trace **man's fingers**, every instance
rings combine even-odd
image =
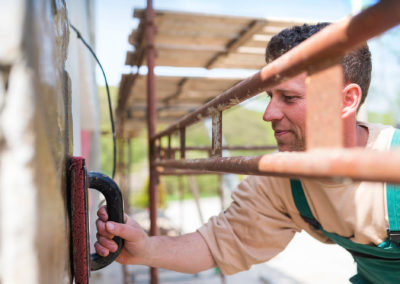
[[[107,208],[105,204],[104,206],[100,207],[98,211],[97,212],[98,217],[104,222],[108,221],[108,214],[106,208]]]
[[[98,242],[97,241],[94,245],[97,255],[98,253],[101,256],[105,257],[109,254],[109,250],[103,246]]]
[[[96,225],[98,234],[105,237],[109,239],[111,239],[115,236],[109,232],[106,228],[106,223],[99,219],[96,220]]]
[[[111,252],[116,252],[118,250],[118,246],[114,241],[101,236],[98,236],[98,243],[102,246],[107,249]]]
[[[140,239],[140,238],[144,236],[142,230],[140,230],[131,224],[123,224],[110,221],[106,222],[106,229],[110,234],[118,236],[126,240],[131,241],[136,241]]]

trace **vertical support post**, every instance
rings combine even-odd
[[[129,284],[131,283],[130,279],[130,275],[128,270],[127,265],[123,264],[125,265],[122,265],[123,280],[123,284]]]
[[[167,159],[171,159],[172,155],[171,154],[171,135],[168,135],[168,146],[167,155]]]
[[[132,163],[132,153],[133,155],[132,146],[132,140],[133,139],[129,138],[126,140],[127,144],[127,155],[125,155],[125,158],[127,158],[127,161],[125,175],[126,182],[125,183],[125,191],[124,204],[125,210],[129,215],[130,209],[130,204],[129,202],[131,190],[131,178],[130,178],[132,167],[131,169]],[[123,279],[123,284],[129,284],[131,283],[129,270],[128,269],[127,265],[122,265]]]
[[[161,157],[161,139],[159,138],[157,139],[155,139],[154,144],[155,149],[155,153],[154,158],[157,159]]]
[[[223,175],[218,175],[219,182],[218,185],[218,189],[221,205],[221,211],[224,211],[224,193],[223,188],[224,184]],[[226,279],[225,277],[221,272],[220,275],[221,284],[226,284]]]
[[[179,213],[180,219],[180,225],[181,231],[184,225],[184,215],[185,217],[183,204],[184,196],[184,190],[185,190],[183,182],[183,178],[182,176],[178,176],[178,189],[179,199],[179,203],[180,215]]]
[[[224,208],[225,203],[224,194],[224,182],[223,175],[221,174],[219,175],[218,176],[218,191],[220,199],[221,205],[221,209],[222,211],[226,208]]]
[[[128,213],[130,209],[130,205],[129,201],[131,192],[131,177],[133,158],[133,150],[132,139],[130,138],[128,138],[127,143],[128,150],[127,157],[128,158],[127,163],[127,181],[126,186],[127,184],[126,193],[126,210]]]
[[[212,142],[211,157],[222,157],[222,112],[220,111],[216,111],[212,116]],[[222,177],[223,176],[219,175],[220,180],[219,181],[219,191],[221,203],[221,207],[223,211],[223,196],[221,183]],[[224,284],[226,283],[225,275],[221,274],[220,274],[221,283]]]
[[[338,64],[324,70],[314,73],[307,77],[306,82],[306,95],[307,103],[306,126],[306,150],[324,147],[343,147],[344,142],[343,133],[343,128],[341,116],[342,104],[343,76],[342,65]]]
[[[117,158],[116,177],[117,181],[121,188],[123,199],[125,211],[127,210],[127,199],[128,201],[127,192],[128,188],[127,183],[127,178],[128,172],[127,174],[126,152],[126,139],[122,138],[123,137],[118,137],[117,140]]]
[[[222,155],[222,112],[218,111],[219,112],[215,112],[212,116],[212,147],[211,156],[214,157],[221,157]]]
[[[199,194],[199,190],[197,182],[194,176],[193,175],[189,175],[189,186],[190,188],[195,201],[196,207],[199,215],[199,219],[202,226],[204,224],[204,220],[200,205]]]
[[[151,138],[155,135],[156,125],[156,108],[155,85],[155,76],[154,71],[156,52],[154,45],[155,30],[153,5],[152,4],[152,0],[147,0],[146,17],[146,40],[147,44],[146,51],[146,55],[148,71],[147,76],[147,112],[148,132],[149,154],[149,202],[150,224],[150,235],[153,236],[158,234],[157,226],[157,174],[154,163],[155,161],[155,140]],[[159,281],[158,272],[157,268],[150,268],[151,280],[151,284],[157,284]]]
[[[181,128],[180,131],[180,147],[181,159],[185,159],[185,148],[186,136],[185,134],[186,130],[185,128]]]

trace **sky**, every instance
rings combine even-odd
[[[354,8],[366,3],[370,4],[378,0],[287,0],[283,1],[275,0],[175,0],[153,0],[153,8],[163,10],[174,10],[191,12],[265,18],[274,18],[310,21],[327,21],[334,22],[350,16]],[[134,68],[124,65],[126,52],[134,49],[128,42],[128,36],[139,22],[133,18],[133,10],[145,8],[147,0],[95,0],[95,24],[96,40],[95,47],[97,55],[103,65],[108,79],[109,85],[118,86],[123,73],[137,72]],[[389,110],[400,113],[400,100],[395,98],[400,92],[400,82],[396,75],[400,73],[400,48],[398,44],[400,37],[400,28],[396,27],[395,31],[369,42],[372,53],[373,67],[373,78],[367,102],[375,112],[384,112]],[[155,71],[159,76],[173,71],[177,76],[183,73],[180,68],[169,69],[158,67]],[[193,69],[191,73],[185,69],[184,74],[194,75],[198,73],[213,76],[216,72],[203,69]],[[256,70],[251,71],[231,73],[230,77],[247,77]],[[98,67],[95,75],[99,85],[104,85],[104,81]],[[387,99],[382,99],[383,95]]]

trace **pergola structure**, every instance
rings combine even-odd
[[[207,16],[166,12],[153,12],[152,1],[148,0],[147,11],[138,11],[134,14],[141,19],[140,27],[129,37],[136,49],[127,55],[127,64],[141,66],[146,55],[148,70],[147,78],[142,78],[138,75],[125,75],[121,81],[117,113],[120,135],[130,136],[145,121],[144,116],[146,112],[149,141],[150,180],[149,191],[150,200],[151,234],[157,234],[156,217],[157,175],[174,170],[218,172],[312,178],[329,177],[400,183],[400,150],[379,152],[363,149],[343,149],[343,132],[340,115],[343,78],[340,60],[348,52],[358,47],[371,38],[384,32],[400,23],[400,2],[395,0],[382,1],[355,16],[331,25],[263,68],[263,50],[269,37],[283,28],[298,23],[229,17]],[[319,131],[306,131],[306,152],[277,153],[254,157],[222,157],[222,112],[227,109],[301,73],[307,71],[307,114],[306,123]],[[161,78],[155,86],[154,70],[155,62],[159,65],[189,66],[214,67],[261,68],[256,74],[240,82],[217,80],[206,83],[204,78]],[[188,126],[210,117],[213,122],[213,132],[209,159],[186,159],[185,131]],[[177,121],[159,133],[154,132],[156,120],[170,119],[180,117]],[[179,160],[175,157],[171,142],[171,135],[180,135]],[[152,283],[158,283],[157,270],[151,269]],[[203,87],[207,90],[204,95],[198,91]],[[195,103],[200,105],[192,112]],[[146,79],[146,97],[144,87]]]
[[[265,48],[268,41],[272,36],[284,28],[302,23],[292,21],[260,19],[217,15],[211,15],[166,11],[154,11],[154,18],[153,23],[156,28],[153,45],[156,51],[155,61],[158,66],[185,67],[199,67],[209,69],[219,68],[228,69],[245,69],[256,70],[265,65]],[[170,123],[182,117],[238,83],[245,78],[232,78],[228,77],[222,77],[157,76],[155,87],[155,93],[157,104],[157,121]],[[124,74],[121,79],[117,114],[119,123],[118,127],[125,137],[134,136],[137,131],[146,125],[147,98],[146,81],[148,77],[137,74]],[[140,21],[138,26],[129,37],[129,41],[134,47],[134,51],[127,52],[125,65],[140,67],[144,62],[146,51],[149,45],[149,41],[146,37],[146,15],[145,10],[135,10],[134,15]]]

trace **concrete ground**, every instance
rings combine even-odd
[[[225,283],[232,284],[246,283],[291,284],[299,283],[312,284],[322,283],[326,284],[349,283],[348,279],[357,272],[352,257],[343,249],[336,245],[325,245],[315,240],[305,233],[301,233],[296,235],[285,251],[266,263],[255,265],[249,270],[225,278]],[[186,200],[182,203],[176,202],[170,202],[165,213],[177,227],[181,227],[183,232],[191,232],[200,226],[197,210],[192,200]],[[193,275],[173,272],[165,270],[160,270],[160,284],[181,283],[193,284],[202,283],[222,283],[220,276],[213,270],[208,270],[197,275]],[[99,284],[122,283],[122,266],[114,262],[113,264],[93,274],[89,282]],[[201,203],[201,208],[205,220],[221,211],[218,198],[202,198]],[[131,283],[149,283],[148,267],[138,266],[128,266]]]

